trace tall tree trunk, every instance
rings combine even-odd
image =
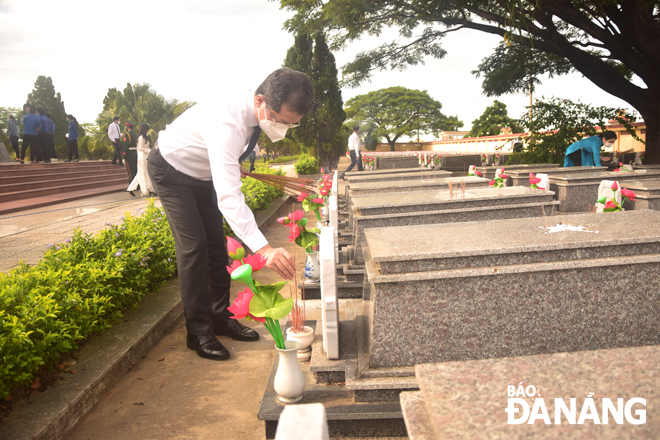
[[[660,100],[654,99],[654,101],[642,115],[646,124],[646,149],[644,162],[648,164],[660,164]]]
[[[396,151],[395,148],[396,141],[388,141],[388,143],[390,147],[390,151]]]

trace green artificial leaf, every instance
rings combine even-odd
[[[293,298],[284,299],[281,294],[277,293],[277,285],[280,289],[287,282],[271,285],[265,288],[267,286],[258,287],[259,291],[255,293],[249,305],[250,313],[256,317],[267,317],[278,320],[286,317],[291,311],[293,307]]]
[[[596,201],[599,203],[604,205],[605,203],[606,205],[606,197],[604,196],[600,198]]]

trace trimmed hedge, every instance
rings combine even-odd
[[[151,201],[142,216],[136,217],[125,215],[123,225],[111,225],[93,237],[76,229],[72,238],[66,242],[49,247],[41,261],[32,268],[24,264],[6,274],[0,273],[0,398],[5,398],[16,385],[29,385],[40,368],[51,368],[62,354],[77,348],[77,343],[92,333],[108,328],[122,317],[122,310],[127,307],[134,307],[145,293],[156,290],[176,272],[174,243],[164,212]]]
[[[319,174],[319,169],[318,164],[316,158],[304,155],[301,155],[294,167],[297,174],[298,175],[315,174]]]

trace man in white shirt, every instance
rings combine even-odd
[[[355,125],[353,128],[353,132],[348,140],[348,146],[350,153],[351,163],[347,169],[341,174],[340,178],[345,180],[345,174],[351,171],[355,167],[356,163],[358,167],[358,171],[363,171],[363,169],[360,151],[360,146],[361,142],[359,136],[359,126]]]
[[[292,256],[283,248],[272,248],[258,228],[252,213],[245,203],[243,195],[240,190],[243,171],[239,163],[249,155],[262,129],[274,143],[283,138],[289,128],[297,126],[301,118],[312,109],[313,90],[311,81],[305,74],[286,68],[281,68],[270,74],[256,91],[237,92],[231,97],[213,101],[212,105],[198,104],[187,110],[163,131],[159,133],[158,141],[148,157],[148,172],[166,212],[175,241],[179,280],[188,335],[186,345],[204,359],[225,360],[230,354],[214,335],[226,335],[236,340],[253,341],[259,338],[258,333],[233,319],[228,311],[231,279],[227,271],[228,257],[223,230],[223,216],[236,234],[252,252],[258,252],[267,259],[266,267],[275,270],[282,278],[291,279],[296,275]]]
[[[112,143],[114,148],[114,153],[112,161],[113,165],[117,163],[121,166],[123,166],[123,162],[122,155],[123,154],[122,147],[120,141],[121,136],[120,123],[120,116],[114,116],[113,123],[109,124],[108,131],[108,136]]]

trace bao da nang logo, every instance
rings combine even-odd
[[[518,386],[508,385],[507,389],[508,403],[505,411],[508,415],[508,424],[533,424],[538,421],[547,424],[560,424],[564,423],[581,425],[586,423],[601,424],[615,423],[620,424],[628,423],[634,425],[646,424],[646,399],[635,397],[628,399],[616,398],[614,402],[611,398],[594,399],[594,393],[589,393],[582,404],[581,408],[577,408],[577,399],[573,397],[569,398],[567,403],[564,398],[554,398],[554,413],[552,418],[548,411],[545,400],[533,385],[524,386],[521,381]],[[532,406],[522,397],[535,398]]]

